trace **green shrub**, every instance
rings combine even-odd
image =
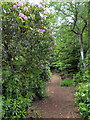
[[[74,85],[74,82],[70,79],[66,79],[64,80],[59,84],[62,86],[69,86]]]
[[[42,98],[47,96],[46,91],[45,87],[46,89],[46,82],[45,82],[42,80],[38,80],[37,82],[36,80],[36,85],[34,87],[34,93],[35,93],[37,97]]]
[[[37,96],[44,97],[45,95],[45,88],[46,84],[45,80],[49,80],[50,78],[50,73],[49,69],[47,72],[47,63],[49,59],[48,54],[53,53],[53,50],[50,49],[51,46],[53,49],[53,44],[54,44],[51,31],[49,25],[47,21],[47,18],[42,17],[41,14],[43,15],[44,13],[44,9],[35,4],[35,6],[28,3],[8,2],[1,2],[2,8],[2,68],[3,74],[2,72],[3,81],[3,85],[2,83],[3,88],[2,93],[4,97],[3,102],[4,113],[5,111],[3,118],[12,118],[12,114],[14,118],[16,118],[25,117],[26,113],[25,111],[26,109],[26,105],[29,101],[30,102]],[[20,103],[19,97],[20,98],[22,103]],[[44,77],[41,76],[42,73]],[[45,77],[46,74],[46,79]]]
[[[77,105],[81,115],[86,119],[90,119],[90,91],[89,93],[90,89],[90,83],[83,83],[85,84],[81,83],[77,86],[77,89],[75,90],[77,90],[75,94],[75,97]]]
[[[20,97],[19,97],[16,99],[8,98],[2,101],[4,102],[3,105],[4,114],[3,112],[4,115],[4,118],[8,119],[12,118],[10,119],[19,118],[26,118],[26,109],[31,106],[30,102],[31,104],[31,100],[26,98]]]
[[[90,89],[90,61],[89,56],[90,58],[90,51],[89,53],[90,50],[88,50],[86,54],[85,62],[86,64],[85,65],[85,69],[82,64],[83,63],[79,63],[79,72],[73,76],[73,81],[76,82],[74,83],[79,85],[76,87],[76,91],[75,96],[76,102],[81,115],[86,119],[84,120],[90,119],[90,91],[89,93]]]
[[[52,57],[51,65],[49,66],[54,67],[59,69],[57,70],[64,71],[62,70],[67,70],[68,72],[72,72],[77,71],[77,67],[79,60],[80,55],[79,50],[79,45],[77,41],[78,41],[77,37],[76,39],[74,34],[72,37],[72,33],[67,30],[66,32],[68,35],[68,37],[65,37],[65,33],[64,35],[60,30],[61,33],[60,34],[59,32],[60,36],[59,38],[56,31],[57,38],[56,39],[57,44],[56,49],[55,51],[56,55],[52,55],[53,59]]]
[[[41,80],[48,81],[51,79],[52,74],[49,67],[47,67],[49,66],[45,67],[40,75],[40,77],[43,79]]]
[[[77,84],[83,81],[83,77],[80,73],[79,71],[78,73],[74,74],[73,75],[73,81],[76,85]]]

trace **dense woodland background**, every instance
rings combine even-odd
[[[1,2],[2,8],[2,66],[2,79],[2,88],[3,86],[2,92],[3,108],[2,113],[2,117],[6,119],[11,118],[9,119],[20,118],[26,118],[26,111],[31,105],[32,101],[37,98],[43,98],[47,96],[45,89],[47,85],[48,80],[50,80],[52,75],[51,70],[56,69],[62,77],[63,80],[61,84],[63,86],[67,86],[74,85],[76,88],[75,99],[76,103],[81,115],[85,120],[90,119],[90,61],[90,2],[56,2],[52,1],[48,3],[44,1],[38,5],[33,5],[28,3],[21,2]],[[68,77],[70,79],[64,79]]]

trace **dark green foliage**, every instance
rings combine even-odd
[[[79,71],[78,73],[74,74],[73,75],[73,79],[71,80],[73,80],[75,84],[77,84],[83,81],[83,77]]]
[[[90,58],[90,54],[89,49],[86,55],[85,62],[86,62],[85,66],[85,70],[81,65],[80,72],[75,75],[74,74],[73,81],[76,83],[74,84],[78,84],[77,89],[75,95],[77,105],[81,115],[86,119],[84,120],[90,119],[90,91],[89,93],[90,89],[90,61],[89,56]]]
[[[52,74],[49,67],[47,65],[47,67],[43,69],[42,74],[41,72],[40,76],[44,81],[47,81],[51,79],[51,76]]]
[[[81,115],[87,120],[88,119],[90,119],[90,91],[89,93],[90,89],[90,83],[83,83],[85,84],[81,83],[77,86],[77,92],[75,94],[76,102]]]
[[[89,49],[86,54],[85,63],[85,68],[82,67],[82,63],[80,61],[79,65],[79,69],[80,69],[78,73],[77,71],[77,73],[73,75],[73,81],[77,84],[81,82],[90,82],[90,57],[89,59],[90,55]]]
[[[51,37],[50,29],[48,25],[48,23],[44,18],[40,16],[41,12],[43,15],[44,9],[41,8],[37,6],[33,6],[28,4],[23,4],[23,6],[18,6],[18,3],[6,2],[2,2],[2,53],[2,69],[3,71],[2,75],[3,79],[3,85],[2,83],[3,88],[2,92],[3,96],[3,109],[4,107],[3,114],[3,118],[13,119],[16,118],[25,118],[27,109],[31,104],[32,100],[37,96],[41,98],[46,96],[45,89],[46,85],[46,81],[50,79],[50,72],[49,68],[47,64],[49,59],[48,56],[51,52],[50,48],[53,44],[53,40]],[[22,13],[29,19],[25,19],[19,15]],[[28,11],[24,11],[24,7],[28,7]],[[17,6],[17,8],[13,8],[13,4]]]
[[[79,61],[80,53],[79,48],[79,44],[77,40],[77,37],[73,34],[70,32],[69,32],[68,28],[64,29],[63,27],[62,29],[63,24],[61,27],[62,31],[59,31],[61,32],[61,36],[56,39],[58,47],[57,45],[55,53],[57,54],[53,56],[54,58],[52,61],[51,66],[54,67],[58,68],[58,70],[67,70],[68,72],[72,72],[77,71],[78,68],[77,67]],[[63,31],[67,32],[65,33],[67,34],[63,34],[62,30]],[[59,39],[61,40],[58,40]]]
[[[31,102],[30,104],[31,100],[27,98],[25,98],[21,96],[21,97],[16,98],[18,99],[9,98],[9,97],[3,101],[3,111],[4,109],[3,113],[3,117],[4,115],[6,119],[7,119],[14,118],[12,119],[17,118],[26,118],[26,109],[31,106]]]
[[[74,85],[74,81],[73,83],[72,79],[67,79],[63,80],[60,84],[62,86],[69,86]]]

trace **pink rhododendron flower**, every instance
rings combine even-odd
[[[45,4],[49,4],[47,0],[45,3]]]
[[[54,48],[50,47],[50,51],[51,50]]]
[[[24,9],[26,11],[28,11],[28,7],[25,6]]]
[[[22,17],[26,20],[28,20],[28,17],[25,15]]]
[[[22,13],[18,13],[20,14],[18,15],[26,20],[28,19],[27,16]]]
[[[57,43],[54,43],[54,46],[57,46]]]
[[[46,30],[42,29],[39,29],[40,32],[44,32]]]
[[[85,62],[84,65],[85,66],[86,66]]]
[[[50,13],[46,12],[44,14],[46,15]]]
[[[18,6],[23,6],[23,2],[21,0],[19,3],[18,1]]]
[[[17,24],[15,23],[11,24],[14,26]]]
[[[42,64],[39,66],[44,67],[44,65]]]
[[[24,14],[23,13],[19,13],[20,18],[21,17],[24,17]]]
[[[55,38],[55,36],[52,36],[52,38]]]
[[[44,9],[44,6],[40,4],[37,6],[40,7]]]
[[[16,9],[18,7],[16,5],[12,5],[14,6],[12,7]]]
[[[42,27],[44,24],[41,24]]]

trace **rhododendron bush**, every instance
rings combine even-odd
[[[50,71],[48,66],[49,62],[49,55],[53,53],[53,46],[55,46],[53,42],[54,37],[52,37],[50,28],[46,18],[44,18],[41,14],[43,15],[44,11],[44,8],[36,5],[35,6],[28,4],[30,3],[24,4],[24,3],[20,1],[21,2],[12,2],[14,3],[8,2],[3,2],[2,5],[2,45],[3,49],[2,53],[2,58],[3,78],[3,92],[3,114],[4,118],[10,118],[8,117],[15,118],[19,118],[26,117],[26,108],[30,106],[31,105],[30,103],[36,96],[40,97],[44,97],[45,95],[45,89],[46,81],[50,79]]]

